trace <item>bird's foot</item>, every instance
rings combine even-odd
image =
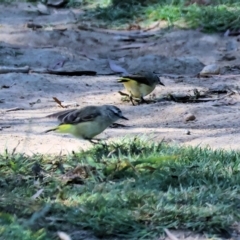
[[[88,139],[88,141],[94,145],[101,145],[106,147],[107,145],[107,143],[101,139],[93,138],[95,139]]]
[[[99,142],[102,140],[98,139],[93,139],[95,140],[91,139],[87,139],[88,141],[94,145],[99,144]]]
[[[126,125],[117,123],[114,123],[109,126],[111,128],[126,127],[128,127]]]
[[[120,91],[118,91],[119,94],[123,96],[127,97],[127,100],[126,98],[122,98],[122,101],[129,101],[129,99],[134,107],[135,105],[135,104],[133,100],[133,97],[131,95],[124,93]]]
[[[132,96],[129,96],[129,98],[133,106],[135,106],[135,104]]]

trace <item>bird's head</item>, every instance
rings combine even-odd
[[[156,85],[159,84],[163,86],[165,86],[161,81],[160,77],[156,74],[154,72],[146,71],[145,70],[144,75],[149,81],[150,82],[151,82]]]
[[[109,116],[113,121],[117,121],[120,118],[126,120],[128,120],[128,118],[124,117],[121,110],[117,107],[112,105],[106,105],[106,111]]]

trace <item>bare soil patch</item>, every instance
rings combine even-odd
[[[51,98],[56,97],[63,102],[77,103],[80,107],[88,105],[114,104],[120,107],[129,120],[126,128],[108,129],[100,136],[109,140],[140,135],[145,135],[156,141],[164,139],[168,142],[191,145],[210,146],[214,148],[239,149],[240,143],[240,117],[239,77],[239,44],[238,37],[225,37],[219,34],[208,35],[197,31],[189,30],[175,30],[167,31],[159,28],[146,31],[121,31],[98,29],[88,23],[76,21],[77,16],[81,14],[81,10],[51,9],[49,15],[41,15],[26,4],[14,4],[0,7],[0,66],[11,67],[29,67],[29,73],[12,72],[1,74],[0,83],[0,152],[6,148],[10,150],[17,146],[17,151],[29,154],[40,153],[66,153],[91,146],[88,142],[79,140],[69,136],[43,132],[58,123],[53,120],[45,119],[44,116],[62,109]],[[174,94],[192,94],[195,88],[201,93],[205,93],[210,89],[217,89],[226,90],[226,93],[209,96],[218,98],[230,92],[234,94],[220,100],[192,103],[182,103],[171,101],[160,101],[155,103],[133,106],[127,102],[122,101],[118,91],[123,90],[123,86],[117,83],[118,76],[110,69],[108,58],[112,59],[118,65],[131,72],[141,69],[147,69],[159,73],[166,87],[159,86],[148,98],[157,98]],[[221,70],[221,75],[217,75],[199,79],[196,75],[202,70],[203,66],[209,64],[218,64]],[[96,76],[63,76],[47,73],[47,68],[62,71],[96,71]],[[184,121],[186,114],[192,114],[197,118],[193,121]],[[29,22],[43,26],[35,29],[28,27]],[[5,111],[12,108],[21,108],[25,110]]]

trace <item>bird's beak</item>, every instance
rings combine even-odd
[[[120,117],[125,120],[129,120],[129,119],[123,116]]]
[[[159,83],[160,85],[165,86],[161,81],[160,76],[159,78]]]

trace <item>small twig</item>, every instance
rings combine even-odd
[[[10,73],[14,72],[15,73],[28,73],[30,69],[30,67],[29,66],[21,67],[15,67],[9,66],[11,67],[5,66],[1,66],[0,69],[0,74]]]
[[[196,99],[193,101],[200,102],[204,102],[213,101],[217,101],[225,98],[234,94],[236,93],[232,92],[230,93],[229,93],[221,97],[212,99],[211,98],[201,99]]]
[[[62,106],[66,108],[70,106],[78,107],[80,105],[76,102],[64,102],[63,100],[62,105]]]
[[[27,28],[37,29],[38,28],[42,28],[43,26],[39,24],[33,23],[27,23],[27,26],[26,24]]]
[[[11,108],[6,110],[6,112],[16,111],[20,110],[24,110],[24,108],[18,107],[14,108]]]
[[[189,103],[196,102],[194,103],[203,102],[216,101],[221,100],[234,94],[236,93],[233,92],[229,93],[221,97],[217,98],[212,98],[196,99],[195,98],[193,99],[192,100],[190,96],[187,100],[186,98],[182,99],[179,98],[179,99],[175,97],[170,94],[170,100],[177,102],[185,102],[183,103],[189,102],[187,103],[191,102]]]
[[[20,141],[19,140],[16,146],[16,147],[13,148],[12,155],[14,155],[18,146],[20,145]]]
[[[65,108],[62,104],[60,100],[55,97],[52,97],[53,99],[60,107]]]
[[[160,21],[156,21],[158,22],[154,24],[155,25],[150,26],[142,31],[144,31],[144,32],[155,29],[155,28],[159,27],[160,23]]]
[[[112,154],[116,152],[116,149],[115,149],[110,152],[109,153],[107,156],[108,159]]]

